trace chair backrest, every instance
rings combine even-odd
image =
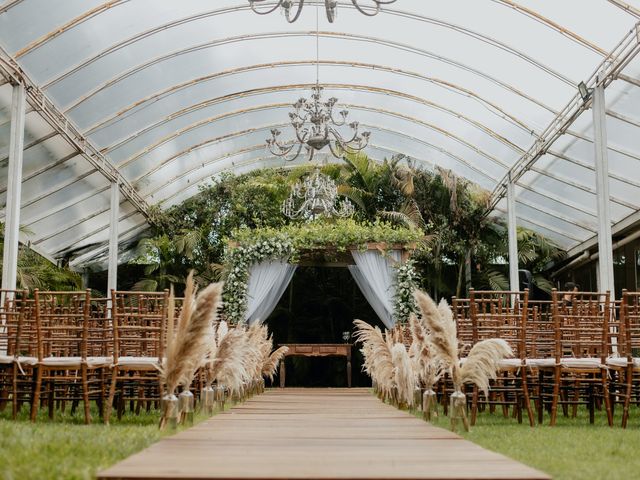
[[[74,357],[87,358],[87,343],[90,320],[90,308],[91,294],[90,290],[65,292],[41,291],[37,289],[34,292],[36,324],[38,343],[38,360],[48,357]]]
[[[554,289],[552,293],[552,302],[555,336],[555,356],[557,360],[563,357],[574,357],[578,358],[589,357],[600,358],[604,361],[608,355],[609,323],[611,312],[610,296],[609,292],[560,292]]]
[[[99,357],[108,357],[113,355],[113,330],[111,320],[110,303],[109,298],[103,297],[95,297],[90,300],[89,318],[90,318],[87,336],[87,352],[88,356]]]
[[[527,320],[527,329],[525,350],[527,358],[532,359],[555,358],[555,331],[552,310],[552,301],[529,300]]]
[[[169,292],[165,290],[164,292],[136,292],[112,291],[113,352],[114,359],[125,356],[157,358],[161,362],[163,358],[165,345],[167,312]]]
[[[30,347],[36,343],[28,337],[36,332],[30,326],[31,324],[25,315],[30,311],[27,302],[28,298],[28,294],[26,290],[6,290],[4,289],[0,291],[0,355],[16,356],[17,355],[27,355],[34,352]]]
[[[631,360],[634,357],[640,357],[640,292],[629,292],[623,289],[620,311],[620,325],[619,348],[619,352],[621,356],[625,356]]]
[[[470,300],[453,297],[452,298],[451,306],[456,324],[457,336],[459,342],[465,352],[473,345],[473,333],[470,312]]]
[[[515,291],[478,291],[470,289],[470,311],[474,344],[480,341],[492,338],[499,338],[505,340],[511,347],[518,358],[524,359],[526,355],[525,343],[526,343],[528,302],[529,293],[527,289],[523,292]]]

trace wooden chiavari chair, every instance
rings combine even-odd
[[[149,409],[150,401],[158,401],[162,395],[159,372],[163,363],[168,300],[169,293],[166,289],[164,292],[132,292],[112,291],[112,298],[113,364],[104,420],[108,424],[116,395],[118,391],[117,408],[118,418],[123,414],[126,398],[131,402],[131,408],[136,401],[136,409],[140,409],[143,401]]]
[[[37,345],[33,315],[33,302],[28,299],[28,292],[24,290],[0,290],[0,407],[4,408],[9,399],[12,405],[12,418],[16,418],[22,403],[31,401],[32,393],[32,373],[37,361]]]
[[[544,382],[544,374],[553,375],[553,369],[555,365],[555,331],[552,312],[552,301],[529,300],[528,306],[527,329],[525,340],[526,360],[528,371],[528,383],[530,398],[534,403],[539,423],[543,422],[545,404],[543,400],[548,399],[547,405],[550,411],[552,389],[544,389],[548,385],[552,385],[552,381]]]
[[[102,386],[94,380],[96,370],[109,366],[112,360],[98,351],[89,351],[89,335],[100,326],[94,326],[90,315],[91,299],[91,290],[71,292],[40,292],[37,288],[34,293],[38,359],[36,379],[30,420],[35,421],[40,405],[41,396],[47,399],[49,411],[49,417],[53,417],[56,403],[60,404],[63,409],[67,401],[72,402],[74,408],[81,401],[83,402],[85,423],[90,423],[90,397],[97,398],[102,394]]]
[[[530,425],[534,426],[534,417],[529,398],[528,381],[528,374],[526,366],[526,343],[528,300],[528,289],[523,292],[503,291],[477,291],[470,289],[470,313],[472,328],[473,344],[492,338],[498,338],[507,342],[511,347],[515,358],[503,360],[497,373],[497,379],[492,382],[489,395],[484,401],[492,411],[498,406],[502,406],[505,417],[509,415],[509,408],[513,405],[515,417],[522,423],[522,409],[526,410]],[[472,402],[471,423],[475,424],[480,401],[478,389],[474,386]]]
[[[623,404],[622,427],[626,428],[628,421],[630,405],[633,398],[640,399],[640,293],[623,290],[619,314],[619,327],[617,335],[614,329],[610,329],[615,336],[615,341],[611,341],[612,347],[615,347],[614,355],[607,360],[608,367],[615,373],[613,377],[612,386],[615,390],[615,396],[621,399]]]
[[[612,426],[612,413],[608,387],[607,368],[609,325],[611,311],[610,292],[603,293],[585,292],[559,292],[554,289],[552,293],[552,307],[554,326],[554,367],[543,367],[548,370],[552,368],[551,419],[549,424],[556,425],[558,404],[573,405],[575,414],[578,404],[586,404],[589,410],[590,422],[594,423],[596,402],[600,400],[604,400],[608,423]],[[564,300],[565,295],[571,300]]]

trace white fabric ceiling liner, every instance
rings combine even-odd
[[[307,96],[315,78],[316,9],[310,1],[298,22],[290,25],[278,13],[261,17],[249,11],[247,0],[57,0],[8,0],[0,3],[0,43],[3,58],[14,61],[80,131],[115,166],[149,204],[167,208],[197,193],[198,186],[225,170],[240,172],[284,163],[268,153],[263,143],[274,126],[287,130],[288,108],[299,96]],[[450,0],[446,1],[400,0],[369,19],[341,0],[338,20],[331,25],[320,15],[320,83],[373,134],[368,153],[378,161],[397,152],[407,154],[425,168],[446,167],[492,191],[576,92],[578,83],[585,80],[639,21],[640,1],[598,0]],[[31,105],[27,117],[21,223],[34,232],[30,243],[50,257],[71,256],[72,265],[79,267],[105,258],[108,238],[109,181],[64,140]],[[516,185],[518,223],[548,235],[565,248],[575,248],[592,238],[597,230],[592,114],[587,110]],[[619,228],[637,217],[640,204],[640,61],[636,57],[607,89],[607,102],[612,219]],[[0,203],[5,202],[11,85],[0,81]],[[123,243],[134,240],[148,225],[145,217],[126,199],[121,206],[120,229]],[[496,214],[501,215],[505,208],[504,201],[497,203]]]

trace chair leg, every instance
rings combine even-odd
[[[88,376],[88,372],[87,365],[83,364],[81,367],[82,383],[82,388],[84,408],[85,424],[91,424],[90,409],[89,395]]]
[[[36,418],[39,408],[42,380],[43,370],[41,366],[36,369],[36,380],[33,395],[30,418],[32,422],[36,422]]]
[[[14,363],[12,367],[12,386],[13,390],[12,407],[12,420],[16,420],[18,412],[18,369],[16,364]]]
[[[474,385],[473,389],[472,398],[471,417],[470,422],[471,426],[475,426],[477,418],[479,396],[478,387]]]
[[[607,419],[609,427],[613,427],[613,418],[611,404],[611,400],[609,396],[609,393],[607,381],[608,380],[607,376],[607,372],[604,368],[600,373],[601,377],[605,407],[607,415]]]
[[[556,366],[554,370],[554,381],[552,398],[551,407],[551,411],[550,426],[556,426],[558,401],[560,392],[560,376],[561,378],[560,366]]]
[[[114,399],[117,380],[118,372],[118,366],[113,366],[112,369],[112,376],[110,384],[108,398],[105,406],[104,421],[105,424],[109,424],[113,403]]]
[[[522,394],[530,425],[532,427],[534,426],[535,422],[530,400],[526,367],[521,367],[521,382]]]
[[[628,367],[625,371],[625,392],[623,408],[622,423],[622,428],[626,428],[627,426],[629,412],[629,408],[631,400],[632,392],[632,386],[633,372],[632,367]]]

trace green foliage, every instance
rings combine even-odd
[[[77,290],[81,288],[82,284],[81,276],[77,273],[72,271],[67,268],[61,268],[54,264],[37,253],[27,246],[21,245],[19,249],[16,282],[17,288],[31,290],[37,288],[41,290],[58,291],[62,291]],[[0,271],[2,268],[3,252],[4,244],[0,241]]]
[[[320,220],[309,223],[287,225],[279,229],[271,227],[254,229],[244,228],[233,231],[231,240],[236,246],[228,250],[225,262],[228,268],[225,285],[224,301],[226,317],[233,323],[243,323],[246,309],[246,294],[251,264],[274,258],[284,258],[296,263],[302,254],[319,249],[328,249],[338,252],[345,252],[351,249],[365,249],[368,243],[382,243],[390,248],[398,244],[404,245],[418,242],[423,236],[419,230],[395,226],[379,221],[366,224],[359,223],[352,219],[338,219],[336,220]],[[396,285],[395,314],[398,321],[405,321],[412,310],[412,293],[415,286],[415,272],[411,263],[398,270],[402,272],[401,281]]]
[[[244,247],[258,243],[276,241],[288,241],[296,252],[330,247],[342,252],[355,248],[365,248],[367,243],[407,244],[422,241],[423,233],[416,229],[399,227],[380,221],[361,223],[353,219],[337,219],[328,221],[323,220],[307,223],[290,224],[278,229],[271,227],[255,229],[243,228],[232,232],[231,239]]]
[[[286,218],[281,212],[282,201],[288,196],[291,185],[312,171],[312,164],[289,169],[264,169],[237,176],[229,174],[221,176],[195,196],[159,215],[161,221],[152,238],[141,241],[139,256],[132,262],[149,266],[147,273],[137,287],[162,289],[175,280],[184,278],[189,269],[195,269],[197,281],[204,283],[219,279],[225,258],[226,240],[234,237],[244,243],[251,239],[257,242],[271,236],[288,235],[299,249],[313,249],[315,242],[322,244],[333,241],[338,252],[360,242],[357,224],[402,226],[419,232],[419,249],[414,256],[416,270],[420,273],[421,286],[436,296],[463,295],[464,279],[469,274],[475,288],[493,288],[506,285],[505,264],[508,254],[506,229],[502,221],[486,215],[489,197],[488,192],[446,170],[429,171],[417,169],[404,156],[397,156],[378,164],[363,154],[347,154],[343,163],[323,166],[321,171],[336,181],[339,193],[352,201],[357,209],[350,223],[333,230],[330,223],[296,231],[300,223]],[[564,253],[546,238],[522,227],[519,231],[520,267],[532,271],[538,285],[545,289],[551,287],[543,275],[550,262],[559,258]],[[464,262],[469,255],[471,260],[468,268]]]

